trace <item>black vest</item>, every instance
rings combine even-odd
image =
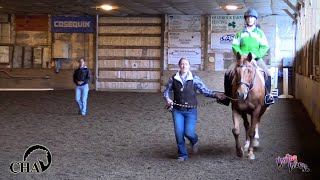
[[[196,92],[194,88],[193,80],[187,80],[185,86],[183,86],[181,82],[175,79],[174,80],[174,75],[173,78],[173,82],[172,86],[174,94],[174,102],[178,104],[192,106],[197,106]],[[180,109],[181,109],[181,106],[178,106],[174,105],[175,108]]]

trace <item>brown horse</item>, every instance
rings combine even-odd
[[[264,103],[265,92],[264,83],[264,79],[254,60],[251,53],[247,56],[241,56],[238,52],[236,67],[231,71],[232,85],[232,114],[234,126],[232,130],[236,142],[236,146],[237,156],[243,157],[244,152],[239,142],[240,126],[241,116],[244,121],[244,125],[246,132],[246,141],[245,146],[246,151],[248,148],[248,159],[255,159],[253,148],[259,145],[258,138],[258,125],[262,116],[266,110]],[[249,123],[248,117],[247,115],[251,116],[251,122]]]

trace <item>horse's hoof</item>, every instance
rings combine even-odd
[[[259,143],[258,139],[254,138],[253,143],[253,147],[259,147]]]
[[[253,154],[248,154],[248,159],[250,160],[254,160],[255,159],[255,155]]]
[[[242,147],[241,149],[237,150],[237,156],[239,157],[243,157],[244,153],[243,148]]]
[[[247,152],[249,147],[244,147],[244,151]]]

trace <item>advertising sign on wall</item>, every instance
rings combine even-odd
[[[228,33],[211,33],[211,49],[227,49],[231,49],[232,47],[232,42],[235,35],[236,34]]]
[[[95,25],[94,24],[94,17],[92,16],[74,17],[54,16],[51,19],[51,30],[52,32],[71,33],[93,33]]]
[[[9,63],[9,46],[0,46],[0,64],[3,63]]]
[[[189,47],[193,48],[197,47],[201,47],[201,33],[199,32],[169,32],[169,47]]]
[[[240,30],[244,27],[244,19],[243,15],[212,15],[211,18],[211,31],[214,32],[236,32]]]
[[[187,30],[200,31],[201,29],[201,16],[199,15],[170,15],[168,16],[169,26],[169,30]]]
[[[48,21],[49,19],[47,15],[28,15],[30,16],[22,15],[16,15],[15,18],[15,30],[18,31],[48,31],[49,26],[48,25]]]
[[[190,62],[190,64],[201,64],[201,49],[199,48],[179,48],[181,49],[175,48],[169,48],[168,51],[168,64],[178,64],[179,60],[183,57],[188,58],[188,59]]]

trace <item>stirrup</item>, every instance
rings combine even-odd
[[[275,103],[273,96],[271,94],[267,94],[265,97],[265,101],[264,101],[266,105],[270,105]]]

